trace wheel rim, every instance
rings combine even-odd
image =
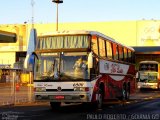
[[[126,91],[126,99],[128,100],[129,99],[129,95],[130,95],[129,91]]]
[[[122,91],[122,96],[123,98],[121,99],[125,99],[126,95],[126,92],[124,88]]]

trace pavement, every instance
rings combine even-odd
[[[10,87],[12,84],[13,83],[0,83],[0,88],[6,87]]]
[[[25,106],[29,106],[40,105],[49,104],[49,102],[35,102],[34,99],[33,90],[33,86],[32,89],[29,93],[29,88],[31,87],[27,86],[20,86],[19,91],[15,91],[15,94],[11,94],[11,90],[12,88],[10,83],[6,84],[0,83],[0,92],[1,90],[0,94],[1,98],[0,96],[0,107],[5,106],[21,106],[21,105]],[[130,97],[129,101],[125,101],[122,103],[127,104],[129,104],[135,102],[140,102],[153,99],[158,98],[160,98],[160,91],[153,91],[151,90],[147,91],[143,91],[137,90],[135,93],[130,95]],[[30,93],[31,91],[31,95]],[[14,95],[16,96],[13,96]]]
[[[19,86],[18,90],[16,87],[14,89],[11,83],[0,83],[0,106],[7,106],[19,104],[25,104],[29,102],[34,102],[33,89],[33,87],[27,86]]]

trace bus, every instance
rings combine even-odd
[[[97,108],[101,108],[104,102],[113,99],[120,99],[125,100],[129,99],[130,94],[134,93],[136,86],[134,56],[134,49],[130,47],[126,46],[103,34],[96,31],[79,30],[73,31],[58,31],[51,34],[45,34],[38,36],[36,48],[35,52],[31,54],[35,56],[34,71],[34,93],[36,101],[49,101],[52,108],[59,108],[61,105],[61,103],[93,103]]]
[[[160,71],[159,62],[155,61],[141,61],[139,64],[139,70],[137,74],[138,88],[140,89],[147,88],[156,89],[160,89],[160,80],[159,73]]]

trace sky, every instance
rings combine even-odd
[[[63,4],[59,4],[59,18],[59,23],[78,22],[97,22],[116,21],[120,21],[139,20],[143,20],[141,19],[149,20],[153,19],[158,20],[160,20],[160,0],[63,0]],[[0,24],[23,24],[24,22],[31,23],[32,19],[32,9],[31,0],[1,0],[0,9],[1,7],[0,14]],[[56,23],[56,4],[51,1],[53,0],[34,0],[34,8],[33,6],[34,12],[34,23]]]

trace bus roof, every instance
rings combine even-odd
[[[57,31],[44,33],[38,36],[39,37],[52,36],[56,35],[54,36],[63,35],[77,35],[75,34],[79,35],[81,34],[85,35],[83,34],[89,35],[87,34],[92,35],[100,36],[106,39],[111,41],[112,42],[119,44],[133,51],[135,51],[133,48],[122,44],[117,41],[116,41],[112,38],[105,35],[101,33],[96,31],[84,30],[65,30],[67,31],[63,30],[65,31]]]
[[[155,61],[141,61],[140,64],[159,64],[159,62]]]

